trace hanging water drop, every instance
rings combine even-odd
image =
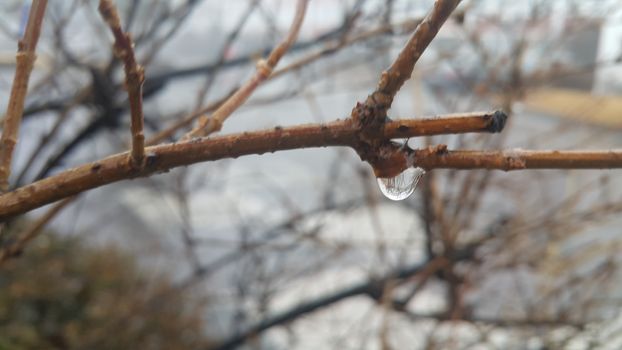
[[[410,196],[414,191],[421,177],[425,174],[425,170],[419,167],[409,167],[397,176],[390,178],[377,178],[378,185],[382,193],[389,199],[396,201],[404,200]]]

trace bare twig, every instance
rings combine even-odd
[[[256,71],[253,77],[244,85],[238,90],[213,113],[211,117],[205,117],[200,118],[197,126],[184,137],[184,139],[205,136],[220,130],[224,121],[247,100],[256,88],[271,75],[273,70],[279,61],[296,39],[305,16],[308,0],[298,0],[295,17],[287,36],[270,54],[267,59],[258,61]]]
[[[143,131],[144,125],[142,105],[142,88],[144,80],[144,69],[137,63],[134,52],[132,40],[129,34],[122,30],[117,8],[111,0],[100,0],[99,9],[102,16],[110,28],[115,38],[114,49],[114,53],[119,59],[123,61],[126,79],[125,81],[129,99],[131,118],[132,148],[131,149],[131,161],[134,166],[141,166],[144,158],[145,137]]]
[[[27,94],[29,79],[36,57],[35,50],[40,34],[43,18],[47,4],[47,0],[34,0],[31,7],[25,32],[23,38],[19,41],[18,46],[16,69],[6,114],[4,119],[2,135],[0,139],[0,192],[6,192],[9,187],[9,178],[11,171],[11,166],[13,151],[17,141],[24,108],[24,102]]]
[[[551,150],[529,150],[515,149],[496,151],[486,151],[464,150],[448,151],[443,145],[414,151],[416,165],[428,169],[493,169],[507,171],[530,169],[595,169],[622,168],[622,150],[598,150],[594,151],[582,150],[565,151]]]
[[[460,2],[462,0],[436,0],[433,9],[423,20],[418,26],[415,32],[392,65],[382,75],[377,88],[374,94],[378,93],[388,95],[392,99],[404,83],[410,78],[415,64],[436,35],[443,24]],[[375,102],[373,99],[368,102]],[[392,103],[389,100],[388,105]]]

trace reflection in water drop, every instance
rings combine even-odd
[[[404,200],[410,196],[414,191],[421,177],[425,174],[425,170],[419,167],[409,167],[398,175],[392,178],[377,178],[378,185],[382,193],[389,199],[396,201]]]

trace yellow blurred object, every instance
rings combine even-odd
[[[600,96],[589,93],[591,92],[566,89],[552,88],[542,88],[528,91],[522,102],[527,109],[577,121],[596,124],[602,126],[609,127],[622,128],[622,96]]]

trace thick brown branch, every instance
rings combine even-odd
[[[147,148],[145,167],[139,170],[126,161],[127,153],[118,154],[101,160],[74,168],[0,196],[0,221],[87,190],[122,180],[146,176],[195,163],[254,154],[302,148],[336,146],[356,147],[358,143],[358,130],[350,119],[326,124],[305,125],[286,128],[277,127],[273,129],[156,146]],[[415,164],[428,169],[438,168],[518,170],[524,169],[591,168],[622,168],[622,151],[524,151],[520,150],[498,151],[447,151],[446,146],[413,151]],[[389,122],[382,138],[422,136],[421,128],[426,134],[447,133],[439,118],[432,119]],[[490,131],[490,121],[481,124],[479,131]],[[435,125],[429,128],[426,124]]]
[[[99,11],[113,33],[115,40],[113,51],[116,57],[123,61],[125,73],[125,82],[130,106],[131,122],[132,145],[131,152],[131,160],[134,166],[141,166],[144,158],[145,139],[143,130],[144,126],[142,99],[142,88],[144,81],[144,69],[137,63],[134,52],[132,39],[128,33],[123,32],[117,9],[112,0],[100,0]]]
[[[205,136],[220,130],[224,121],[248,99],[256,88],[264,81],[268,79],[281,58],[295,41],[305,16],[308,0],[298,0],[295,17],[293,21],[287,36],[269,55],[267,59],[258,61],[256,71],[253,77],[229,98],[209,117],[202,117],[196,127],[186,135],[182,139]]]
[[[144,168],[137,168],[127,161],[127,153],[117,154],[101,160],[74,168],[15,190],[0,197],[0,220],[34,209],[63,198],[104,185],[126,179],[148,176],[154,173],[167,171],[175,167],[189,165],[194,163],[268,152],[312,147],[345,146],[355,147],[358,143],[358,129],[351,119],[324,124],[303,125],[285,128],[277,127],[273,129],[161,145],[146,148],[146,154]],[[401,138],[452,133],[477,132],[499,132],[506,117],[501,111],[477,115],[471,114],[461,116],[457,115],[422,119],[403,120],[387,123],[382,138]]]
[[[31,6],[26,29],[23,37],[18,44],[18,51],[16,57],[16,69],[6,113],[4,120],[2,135],[0,139],[0,192],[8,191],[13,151],[17,141],[24,108],[24,102],[27,94],[29,78],[36,58],[35,50],[39,37],[44,14],[47,4],[47,0],[34,0]]]

